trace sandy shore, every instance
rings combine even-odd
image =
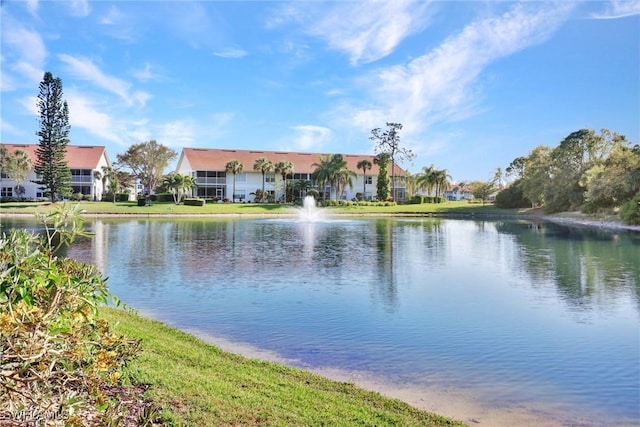
[[[518,405],[497,405],[489,402],[491,396],[482,396],[472,390],[439,385],[424,385],[399,383],[375,376],[366,372],[349,371],[337,368],[316,368],[302,365],[300,361],[287,359],[275,353],[207,334],[197,330],[187,330],[187,332],[221,348],[226,351],[248,357],[304,369],[336,381],[352,383],[364,389],[374,391],[388,397],[401,400],[417,408],[458,420],[470,426],[507,427],[517,426],[558,427],[564,426],[587,427],[606,426],[605,421],[595,421],[606,419],[604,415],[596,418],[565,407],[559,401],[557,404],[530,402]],[[153,313],[147,313],[151,318]]]
[[[577,212],[567,212],[563,213],[550,215],[542,215],[538,216],[543,220],[570,226],[593,227],[606,230],[631,231],[640,232],[640,225],[632,225],[626,224],[619,219],[603,218],[596,218]]]

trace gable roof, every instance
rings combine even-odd
[[[65,158],[70,168],[77,169],[95,169],[98,165],[102,156],[104,155],[109,163],[109,160],[104,146],[91,146],[67,145]],[[6,147],[8,152],[11,153],[18,149],[27,153],[31,160],[32,164],[35,164],[37,159],[36,151],[39,146],[36,144],[1,144]]]
[[[228,162],[236,160],[242,164],[245,172],[253,171],[253,166],[256,160],[263,157],[274,163],[281,161],[290,161],[293,165],[294,173],[312,173],[317,168],[312,164],[319,163],[322,156],[329,156],[334,153],[312,153],[281,151],[255,150],[225,149],[193,148],[183,148],[180,159],[179,164],[187,161],[192,170],[224,171]],[[374,155],[364,155],[342,154],[350,171],[358,172],[357,163],[365,158],[372,163],[372,169],[367,171],[367,175],[377,175],[379,171],[379,166],[373,163]],[[405,171],[396,164],[396,175],[404,175]]]

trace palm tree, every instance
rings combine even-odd
[[[16,183],[15,189],[18,196],[24,195],[24,188],[22,185],[31,169],[31,160],[29,156],[25,151],[18,149],[14,150],[13,154],[9,155],[5,147],[5,149],[3,154],[4,158],[2,161],[2,172]]]
[[[435,171],[436,173],[435,166],[431,165],[427,167],[426,166],[422,168],[422,172],[419,173],[416,182],[419,188],[424,191],[427,191],[428,196],[433,190],[435,186]]]
[[[363,171],[363,200],[365,200],[366,190],[366,181],[367,175],[366,177],[367,170],[371,170],[372,168],[372,162],[367,159],[363,159],[357,163],[357,169],[362,169]]]
[[[313,164],[316,168],[312,175],[313,179],[323,185],[329,182],[331,187],[330,191],[334,193],[336,197],[336,202],[340,198],[347,184],[353,187],[353,176],[358,176],[354,172],[349,170],[347,163],[341,154],[334,154],[330,156],[322,156],[320,159],[320,163],[315,163]]]
[[[259,157],[255,162],[253,166],[254,171],[259,171],[262,175],[262,187],[261,202],[264,201],[265,195],[265,177],[266,173],[274,171],[274,166],[272,162],[268,160],[264,157]]]
[[[504,187],[504,181],[505,175],[501,167],[497,167],[495,171],[495,173],[492,182],[497,185],[499,190],[502,190]]]
[[[172,193],[175,205],[179,204],[181,196],[181,190],[183,185],[183,181],[184,175],[177,173],[171,173],[164,176],[162,182],[162,186]]]
[[[188,196],[193,196],[193,189],[198,186],[197,185],[197,180],[192,175],[185,174],[183,177],[181,190],[185,196],[186,196],[188,192]]]
[[[416,183],[418,176],[414,175],[407,171],[404,177],[403,178],[405,183],[406,193],[406,199],[410,198],[415,195],[417,182]]]
[[[274,171],[282,176],[283,188],[284,196],[283,194],[284,203],[287,203],[286,183],[286,179],[287,175],[292,174],[294,169],[293,164],[289,161],[278,161],[274,166]]]
[[[313,181],[318,184],[322,192],[324,201],[325,197],[325,187],[327,182],[331,182],[331,156],[320,156],[320,163],[313,163],[312,165],[315,169],[311,176]]]
[[[232,195],[231,200],[233,204],[235,201],[235,191],[236,175],[243,172],[243,165],[239,161],[234,159],[227,163],[225,168],[226,172],[232,174],[233,178]]]
[[[116,170],[109,166],[101,166],[102,172],[95,170],[93,174],[93,178],[97,181],[101,181],[102,185],[102,197],[107,193],[112,193],[113,201],[115,204],[116,200],[116,194],[119,188],[119,184],[117,178],[117,174]],[[110,184],[107,188],[107,181]]]
[[[357,179],[357,174],[347,168],[345,160],[345,166],[336,171],[335,175],[336,189],[336,201],[341,199],[345,189],[347,185],[351,188],[353,188],[354,180]]]
[[[347,163],[341,154],[333,154],[330,159],[330,179],[331,187],[334,192],[337,202],[341,196],[341,184],[343,171],[347,170]]]
[[[435,171],[435,176],[434,180],[436,188],[436,200],[439,201],[439,196],[449,184],[451,180],[451,177],[446,169],[445,169]]]
[[[307,195],[307,192],[311,189],[312,185],[311,181],[305,180],[299,180],[294,183],[293,189],[297,192],[297,193],[300,198]]]

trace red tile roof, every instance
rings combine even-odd
[[[95,169],[99,163],[102,155],[106,154],[104,146],[89,146],[67,145],[66,159],[70,168],[79,169]],[[37,158],[36,151],[38,145],[34,144],[1,144],[6,147],[9,153],[12,153],[14,150],[19,149],[27,153],[30,157],[32,164],[35,164]]]
[[[328,156],[333,153],[311,153],[280,151],[254,150],[226,149],[188,148],[184,148],[182,155],[187,158],[192,170],[224,171],[227,163],[233,160],[237,160],[242,164],[245,171],[253,171],[253,165],[258,158],[263,157],[275,164],[280,161],[290,161],[293,165],[294,173],[311,173],[316,169],[312,163],[319,163],[321,156]],[[357,167],[357,163],[364,159],[371,161],[373,167],[366,174],[378,175],[379,167],[373,163],[374,155],[360,155],[342,154],[347,163],[349,170],[360,173]],[[396,165],[396,175],[404,175],[404,170]]]

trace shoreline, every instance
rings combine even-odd
[[[345,217],[387,217],[420,218],[427,217],[451,219],[510,219],[539,220],[555,223],[567,226],[596,228],[609,231],[624,231],[640,233],[640,225],[633,225],[627,224],[618,219],[592,217],[578,212],[566,212],[554,214],[532,213],[513,214],[469,213],[450,213],[332,213],[327,219]],[[120,219],[133,218],[164,218],[168,219],[185,218],[287,218],[296,217],[298,213],[238,213],[170,214],[152,213],[147,214],[135,213],[128,214],[114,213],[83,213],[84,218],[116,218]],[[21,218],[35,215],[33,213],[7,212],[0,212],[0,218]]]
[[[439,384],[406,384],[387,379],[368,372],[351,371],[334,367],[317,367],[305,365],[296,360],[285,358],[274,352],[256,347],[249,344],[209,334],[197,329],[183,329],[183,331],[218,347],[224,351],[252,359],[262,360],[309,371],[334,381],[351,383],[363,389],[379,393],[383,396],[400,400],[417,408],[460,421],[469,426],[508,427],[514,426],[559,427],[568,425],[586,427],[605,426],[608,418],[606,414],[587,414],[575,408],[567,408],[560,402],[553,404],[546,402],[528,402],[496,404],[476,390]],[[142,311],[140,315],[159,320],[152,312]]]

